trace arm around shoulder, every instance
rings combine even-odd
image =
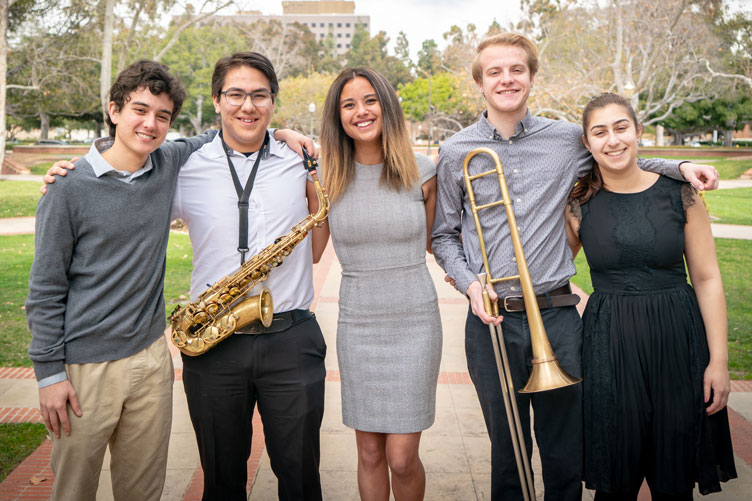
[[[183,165],[191,154],[207,143],[211,142],[215,138],[219,131],[213,129],[209,129],[202,134],[186,138],[181,138],[163,143],[163,145],[159,148],[169,154],[172,161],[172,165],[179,167]]]

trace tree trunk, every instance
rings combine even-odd
[[[656,126],[656,146],[664,146],[665,142],[664,141],[664,127],[660,124]]]
[[[39,112],[40,122],[40,139],[49,139],[49,133],[50,119],[48,114],[44,112]]]
[[[95,136],[98,138],[102,137],[103,126],[102,122],[98,121],[95,121]]]
[[[723,131],[724,141],[723,146],[726,147],[731,147],[733,146],[732,142],[733,134],[734,131],[732,129],[728,129]]]
[[[0,0],[0,170],[2,167],[4,160],[6,141],[6,86],[7,82],[6,78],[7,60],[7,38],[8,16],[9,7],[16,0]]]
[[[203,127],[202,112],[202,108],[204,100],[204,95],[199,95],[196,99],[196,107],[197,109],[195,118],[191,118],[190,121],[195,130],[195,134],[197,135],[201,134]]]
[[[104,122],[107,114],[108,100],[108,95],[111,84],[112,62],[112,46],[114,18],[114,8],[115,0],[106,0],[105,5],[101,62],[100,87],[100,101],[101,105],[103,122]]]
[[[682,134],[678,132],[673,132],[674,137],[673,141],[673,145],[677,146],[681,146],[683,144],[684,134]]]

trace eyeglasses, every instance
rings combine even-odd
[[[272,105],[273,99],[273,93],[264,90],[260,91],[246,92],[240,89],[228,89],[230,90],[219,92],[224,95],[228,104],[232,106],[242,106],[247,98],[245,97],[250,97],[252,104],[256,107],[268,107]]]

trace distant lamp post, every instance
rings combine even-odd
[[[427,116],[429,136],[428,137],[428,143],[427,154],[430,155],[431,147],[431,140],[432,120],[431,89],[431,73],[427,72],[421,68],[416,66],[416,69],[423,73],[427,77],[428,87],[428,103]]]
[[[635,86],[633,82],[630,78],[626,84],[624,86],[624,94],[626,98],[631,100],[635,93]]]
[[[309,135],[312,139],[313,137],[313,128],[314,114],[316,110],[316,108],[315,103],[311,102],[308,107],[308,109],[310,113],[310,131]]]
[[[624,96],[630,103],[633,109],[637,112],[638,110],[638,100],[639,98],[636,92],[636,87],[630,76],[629,78],[623,88]]]

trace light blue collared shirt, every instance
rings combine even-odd
[[[84,157],[92,167],[97,178],[107,175],[115,176],[119,180],[126,183],[130,183],[153,168],[150,155],[144,165],[140,168],[132,173],[127,171],[119,171],[112,167],[101,155],[114,145],[114,138],[108,137],[104,137],[95,140],[92,145],[89,151]]]

